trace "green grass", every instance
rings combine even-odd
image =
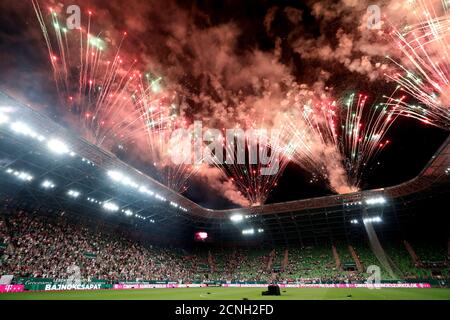
[[[0,300],[119,300],[229,300],[240,300],[244,298],[251,300],[367,300],[450,300],[450,289],[429,288],[425,289],[391,288],[378,289],[356,288],[292,288],[282,289],[282,295],[278,297],[262,296],[263,288],[182,288],[178,289],[140,289],[118,290],[84,291],[42,292],[32,292],[10,293],[0,294]]]

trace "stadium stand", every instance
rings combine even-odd
[[[388,256],[391,260],[394,265],[400,270],[402,274],[398,276],[409,279],[414,278],[421,278],[426,277],[429,275],[421,269],[416,265],[415,265],[412,259],[403,242],[397,242],[389,245],[390,246],[385,246],[385,250]]]
[[[381,278],[384,279],[392,279],[390,275],[380,263],[375,255],[370,248],[368,244],[358,243],[359,244],[354,244],[352,245],[361,262],[362,266],[363,272],[366,271],[369,266],[374,265],[379,266],[380,268],[381,274]]]
[[[111,283],[127,281],[171,281],[189,283],[210,281],[227,282],[262,282],[266,283],[274,281],[293,282],[319,282],[323,283],[362,282],[367,278],[366,270],[369,265],[380,265],[369,244],[364,242],[359,242],[349,245],[342,242],[335,246],[328,244],[298,247],[250,248],[235,247],[227,248],[214,247],[186,249],[172,248],[162,248],[134,238],[125,232],[117,230],[111,230],[94,221],[79,217],[76,221],[63,213],[45,215],[32,210],[15,210],[5,205],[0,212],[0,274],[14,275],[15,279],[28,278],[58,279],[67,278],[68,268],[74,265],[79,266],[81,274],[86,281],[107,281]],[[386,281],[393,281],[413,279],[430,279],[434,276],[439,279],[449,278],[448,265],[446,261],[444,245],[416,246],[417,253],[423,261],[442,261],[440,268],[428,268],[414,263],[407,241],[398,241],[383,244],[390,263],[399,271],[394,279],[381,266],[381,278]],[[353,269],[349,271],[338,268],[333,252],[334,246],[343,265],[354,262],[351,251],[352,247],[363,270]]]

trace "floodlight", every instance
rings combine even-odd
[[[109,170],[107,173],[109,177],[113,180],[122,184],[126,186],[130,186],[137,189],[138,187],[139,189],[139,185],[132,180],[131,179],[120,172],[113,170]]]
[[[6,115],[2,113],[0,113],[0,125],[8,122],[9,121],[9,117]]]
[[[46,180],[40,185],[44,188],[47,189],[51,189],[55,187],[55,186],[51,181],[47,180]]]
[[[243,218],[242,214],[235,214],[231,216],[230,219],[231,221],[236,222],[240,222],[244,219]]]
[[[11,129],[15,132],[20,134],[29,135],[32,131],[28,125],[22,122],[18,121],[11,124]]]
[[[254,234],[254,229],[252,228],[250,229],[246,229],[242,230],[242,234],[245,235],[250,235]]]
[[[381,217],[377,216],[373,216],[375,217],[371,217],[365,218],[363,219],[363,223],[381,223],[382,221]]]
[[[111,170],[107,172],[108,176],[110,176],[110,178],[116,181],[121,181],[123,178],[123,174],[117,171],[111,171]]]
[[[26,181],[31,181],[33,180],[33,176],[25,172],[21,171],[16,171],[10,168],[9,168],[5,171],[8,173],[15,176],[16,177],[21,180]]]
[[[156,198],[162,201],[166,201],[166,198],[158,194],[155,194],[155,198]]]
[[[112,202],[107,202],[103,204],[103,207],[105,210],[114,212],[119,210],[119,206]]]
[[[75,190],[69,190],[67,194],[72,197],[75,198],[77,198],[80,194],[81,193]]]
[[[57,139],[52,139],[48,141],[47,146],[51,152],[58,154],[66,154],[70,152],[70,151],[67,145],[63,142]]]
[[[34,178],[32,176],[25,172],[18,172],[17,177],[21,180],[26,181],[30,181]]]
[[[380,197],[367,198],[366,200],[366,204],[371,205],[382,204],[386,203],[386,199],[384,197],[378,196]]]

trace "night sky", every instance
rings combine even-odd
[[[221,119],[216,122],[226,126],[235,120],[234,115],[243,113],[250,108],[249,102],[242,111],[229,102],[225,114],[220,103],[231,99],[240,90],[246,101],[255,101],[255,95],[250,88],[255,79],[264,78],[275,84],[285,77],[317,93],[328,93],[338,100],[350,92],[360,92],[368,95],[371,102],[379,101],[397,87],[384,76],[392,67],[385,58],[386,54],[396,55],[395,48],[383,32],[366,32],[363,27],[368,1],[222,1],[218,0],[210,1],[77,1],[71,0],[66,4],[79,4],[83,13],[93,9],[95,19],[93,24],[97,30],[107,30],[108,37],[114,39],[126,29],[127,37],[122,49],[124,56],[137,60],[137,67],[164,76],[164,85],[184,97],[183,114],[192,119]],[[31,1],[5,1],[0,2],[0,89],[23,101],[75,130],[73,122],[68,121],[56,91],[45,45]],[[363,190],[395,185],[412,178],[420,172],[448,135],[448,131],[411,119],[401,117],[386,135],[391,142],[365,169],[361,186]],[[276,187],[270,192],[266,204],[335,194],[322,180],[312,181],[312,173],[292,163],[287,166]],[[220,187],[211,188],[204,178],[198,176],[189,180],[185,195],[202,206],[219,209],[239,206],[228,198]],[[145,172],[153,172],[137,142],[133,141],[125,150],[112,149],[121,158]],[[401,21],[407,14],[396,9],[395,2],[383,1],[380,5],[384,13],[394,22]],[[58,8],[59,1],[39,1],[43,9],[50,5]],[[205,97],[213,101],[207,105]]]

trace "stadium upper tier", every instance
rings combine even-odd
[[[444,143],[417,177],[400,185],[373,190],[280,203],[226,210],[214,210],[205,208],[168,188],[154,179],[120,160],[117,156],[94,145],[54,121],[0,92],[0,159],[1,175],[11,179],[1,179],[2,189],[17,193],[26,192],[31,198],[38,199],[57,208],[77,207],[91,210],[95,208],[107,212],[118,212],[125,218],[131,218],[152,224],[169,226],[173,229],[180,228],[203,229],[209,231],[230,231],[233,237],[247,226],[249,234],[268,231],[279,234],[299,233],[299,228],[309,224],[320,228],[321,222],[329,224],[334,213],[336,219],[346,224],[366,219],[381,219],[378,215],[370,214],[370,208],[385,204],[387,206],[410,197],[418,198],[427,196],[427,190],[438,186],[447,185],[450,180],[450,136]],[[240,228],[235,229],[237,220],[244,220]],[[312,215],[320,215],[320,221],[315,222]],[[362,216],[360,208],[367,208]],[[313,229],[314,234],[322,231]],[[449,190],[445,187],[440,190]]]

